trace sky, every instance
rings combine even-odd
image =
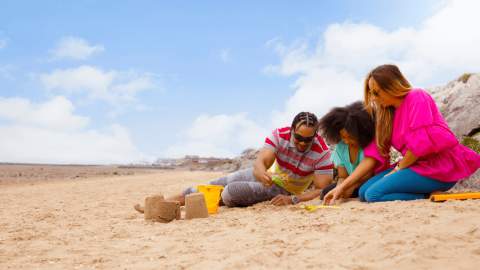
[[[320,117],[333,107],[342,106],[362,98],[363,80],[368,71],[381,64],[396,63],[413,85],[426,88],[445,84],[466,72],[479,72],[480,16],[480,2],[474,0],[454,1],[413,0],[401,1],[333,1],[180,1],[39,1],[2,1],[0,12],[0,162],[80,164],[113,164],[151,162],[159,158],[176,158],[188,155],[235,157],[247,148],[262,146],[265,137],[276,127],[288,126],[296,113],[303,111],[314,112]]]

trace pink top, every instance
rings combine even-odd
[[[399,107],[395,109],[391,142],[392,146],[404,155],[409,150],[419,159],[410,167],[413,171],[423,176],[439,180],[445,182],[455,182],[467,177],[476,172],[480,167],[480,156],[472,150],[467,147],[460,144],[442,116],[431,96],[425,91],[421,89],[412,89],[405,98]],[[389,157],[383,157],[374,142],[364,149],[364,155],[372,157],[379,161],[383,168],[389,168]]]

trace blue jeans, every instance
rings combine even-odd
[[[408,168],[398,171],[388,176],[384,176],[393,169],[386,170],[374,176],[361,186],[359,192],[359,197],[361,201],[372,202],[390,201],[399,200],[407,200],[426,199],[433,191],[446,191],[455,185],[455,182],[443,182],[430,178],[422,176]]]

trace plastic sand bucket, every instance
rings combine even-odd
[[[223,186],[215,185],[200,185],[197,187],[198,191],[204,194],[205,199],[209,215],[210,214],[215,214],[218,212],[218,208],[220,200],[221,193],[224,188]]]

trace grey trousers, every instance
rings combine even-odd
[[[290,195],[290,193],[274,184],[269,187],[265,187],[262,183],[257,181],[253,175],[253,168],[240,170],[223,177],[213,180],[208,184],[225,186],[221,196],[222,200],[225,205],[229,207],[241,207],[250,206],[257,203],[273,199],[276,196],[280,194],[286,195]],[[197,192],[196,187],[191,187],[186,189],[183,193],[185,195],[192,193]]]

